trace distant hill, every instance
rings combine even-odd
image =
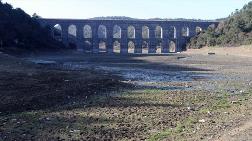
[[[21,9],[19,8],[15,9],[9,4],[5,3],[5,4],[0,1],[0,51],[11,53],[16,53],[24,51],[31,51],[49,49],[56,49],[64,45],[61,44],[51,38],[49,29],[43,28],[40,25],[37,21],[36,18],[32,18]]]
[[[196,37],[192,38],[190,43],[188,44],[188,48],[200,48],[206,46],[236,46],[243,45],[252,44],[252,2],[250,2],[244,6],[241,10],[237,10],[234,12],[228,17],[223,19],[219,19],[220,23],[217,27],[211,26],[207,30],[202,32],[198,35]]]
[[[134,18],[123,16],[108,16],[106,17],[98,17],[90,18],[90,20],[139,20]]]
[[[150,20],[154,20],[167,21],[179,20],[180,21],[212,21],[210,20],[194,19],[192,19],[178,18],[172,19],[168,18],[162,19],[164,18],[158,18],[142,19],[134,18],[123,16],[108,16],[106,17],[98,17],[90,18],[90,20],[146,20],[146,21]]]

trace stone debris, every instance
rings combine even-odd
[[[217,54],[213,52],[209,52],[208,55],[215,55]]]
[[[205,123],[207,121],[204,119],[199,120],[200,123]]]

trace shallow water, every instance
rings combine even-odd
[[[249,79],[246,81],[250,82],[252,76],[242,75],[242,78],[239,74],[233,73],[228,73],[228,74],[220,72],[219,70],[226,69],[222,65],[214,66],[216,65],[209,66],[210,70],[218,70],[216,71],[180,71],[166,70],[162,70],[162,68],[150,68],[150,66],[144,67],[149,63],[135,62],[137,61],[131,62],[113,62],[113,60],[108,62],[100,61],[96,62],[95,60],[83,61],[76,61],[80,59],[73,61],[66,61],[70,59],[57,59],[57,57],[53,58],[47,57],[49,58],[28,58],[28,60],[40,65],[45,66],[45,65],[49,67],[62,69],[69,70],[92,70],[104,73],[114,74],[123,78],[126,83],[133,84],[137,86],[153,89],[178,90],[208,90],[212,91],[219,87],[217,81],[219,82],[224,80],[227,81],[231,81],[244,80]],[[234,69],[235,64],[230,64],[227,69],[231,68]],[[208,66],[197,66],[202,69],[206,69]],[[152,67],[159,67],[158,65],[156,66],[155,65]]]
[[[124,78],[126,83],[131,83],[138,86],[143,86],[149,88],[155,88],[167,90],[190,90],[194,88],[195,87],[183,86],[169,86],[169,84],[167,83],[176,82],[190,82],[198,80],[208,80],[213,78],[212,74],[205,73],[199,72],[177,71],[165,71],[140,68],[135,68],[127,67],[129,68],[121,67],[116,67],[106,66],[98,64],[92,64],[85,62],[67,62],[63,63],[63,68],[73,70],[80,70],[89,69],[115,74]],[[216,79],[218,78],[217,76]]]

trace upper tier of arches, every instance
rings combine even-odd
[[[140,37],[140,38],[144,39],[148,39],[152,38],[161,39],[166,38],[175,39],[179,37],[188,37],[193,36],[190,34],[196,35],[203,31],[203,28],[199,26],[194,27],[184,26],[182,28],[178,29],[174,26],[164,27],[157,25],[155,27],[151,27],[147,25],[144,25],[139,28],[138,26],[138,31],[136,31],[136,26],[132,25],[128,25],[125,29],[119,25],[114,25],[112,29],[108,29],[107,26],[106,26],[102,24],[97,27],[92,27],[92,25],[87,24],[82,26],[81,28],[77,28],[80,27],[74,24],[69,24],[67,27],[67,32],[68,38],[77,38],[77,36],[81,35],[82,37],[80,38],[89,39],[94,38],[105,39],[109,37],[113,38],[114,39],[120,39],[124,36],[121,34],[128,34],[124,37],[131,39],[135,39],[136,37],[136,32],[141,32]],[[53,35],[57,40],[61,40],[63,32],[63,28],[61,24],[56,24],[52,26],[52,31]],[[80,32],[83,34],[78,34],[78,32]],[[111,31],[107,32],[109,31],[107,30],[113,30]],[[96,37],[93,36],[95,35]]]

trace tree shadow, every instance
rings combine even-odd
[[[207,79],[206,74],[211,75],[209,72],[214,70],[205,69],[152,60],[152,61],[141,59],[141,57],[151,57],[150,55],[126,55],[126,56],[98,54],[98,55],[78,55],[54,56],[47,55],[35,58],[55,61],[60,64],[64,62],[87,62],[91,67],[76,70],[64,68],[60,65],[54,66],[35,66],[38,70],[33,74],[20,73],[14,74],[7,73],[1,76],[0,85],[2,96],[10,96],[13,101],[9,101],[7,104],[3,102],[0,108],[1,116],[16,114],[17,115],[28,112],[39,112],[43,111],[41,116],[56,113],[60,113],[57,117],[53,117],[57,120],[48,121],[42,118],[42,123],[46,136],[41,136],[40,129],[38,129],[36,123],[31,123],[33,132],[33,136],[40,138],[44,138],[49,140],[60,139],[60,135],[53,134],[59,134],[57,130],[61,129],[71,139],[76,137],[81,140],[117,139],[141,139],[145,140],[148,133],[147,130],[150,130],[150,125],[146,126],[143,118],[135,119],[139,125],[134,125],[134,120],[130,124],[126,119],[129,109],[135,109],[140,110],[131,112],[131,114],[142,114],[141,110],[151,109],[154,114],[156,109],[164,109],[168,112],[163,114],[167,116],[167,120],[156,121],[152,118],[153,125],[160,129],[163,123],[166,128],[171,127],[172,119],[178,120],[189,114],[184,105],[171,103],[169,100],[165,101],[154,101],[147,97],[130,96],[128,97],[119,94],[126,91],[139,90],[139,91],[148,89],[152,90],[161,89],[154,86],[149,86],[137,87],[133,84],[124,82],[125,78],[118,76],[116,72],[103,70],[97,70],[92,67],[102,65],[109,67],[128,68],[141,70],[141,69],[167,72],[170,73],[174,72],[179,73],[190,72],[186,74],[195,81]],[[75,111],[93,113],[95,109],[112,111],[108,114],[114,113],[111,117],[107,117],[102,111],[98,111],[100,116],[84,116]],[[171,87],[164,90],[180,90],[186,87]],[[174,58],[181,57],[174,54],[167,54]],[[167,55],[152,55],[153,57],[163,57]],[[125,110],[124,115],[117,115]],[[51,130],[56,130],[54,133],[47,132]],[[69,128],[63,130],[64,126],[69,126]],[[117,126],[107,126],[115,124]],[[161,117],[154,116],[156,119]],[[156,78],[155,73],[152,76]],[[158,72],[162,76],[162,72]],[[183,82],[183,77],[180,81]],[[167,81],[174,81],[172,80],[164,80]],[[70,116],[67,119],[66,115]],[[136,92],[134,95],[138,95]]]

